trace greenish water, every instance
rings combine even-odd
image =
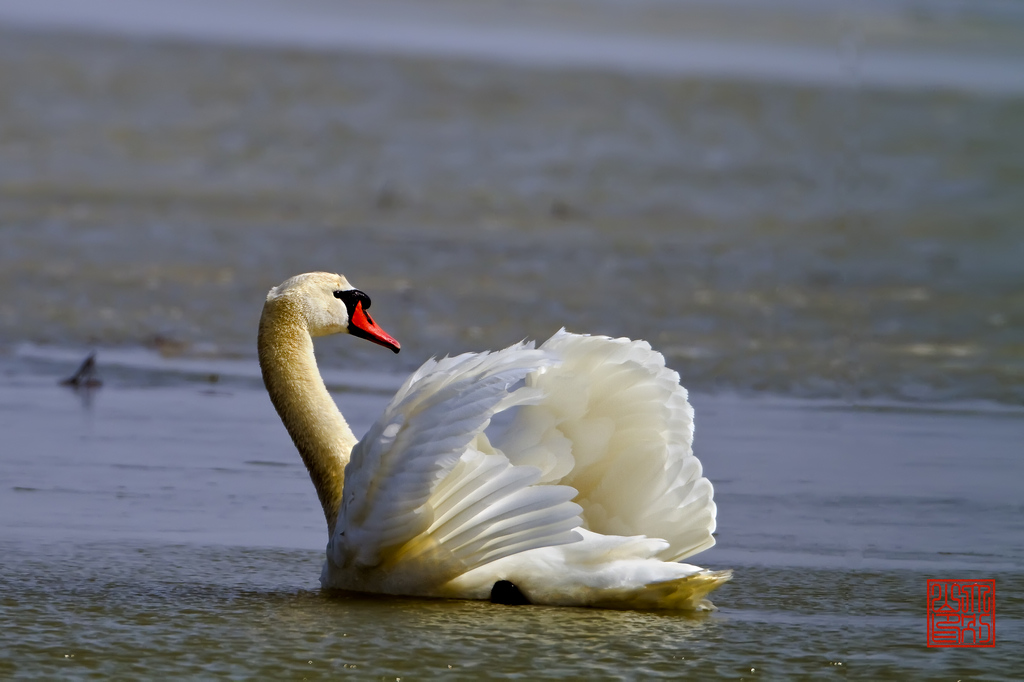
[[[863,3],[829,16],[758,9],[763,21],[742,21],[709,5],[683,21],[649,3],[620,29],[634,37],[725,32],[752,45],[781,40],[828,57],[829,42],[860,36],[864,70],[833,82],[747,68],[747,73],[611,67],[520,64],[334,49],[223,45],[0,28],[0,481],[0,678],[223,677],[418,679],[436,677],[1018,679],[1021,674],[1024,441],[1024,93],[1013,85],[1023,29],[1017,13],[990,3],[966,9]],[[341,271],[373,297],[375,319],[404,344],[399,357],[350,339],[325,339],[316,348],[330,387],[358,433],[368,426],[407,371],[429,357],[546,337],[558,329],[648,338],[682,376],[697,411],[696,451],[716,489],[719,545],[692,561],[736,576],[713,596],[719,612],[690,616],[327,595],[317,589],[325,535],[312,486],[260,384],[253,339],[264,292],[290,275],[316,269]],[[997,580],[997,646],[992,650],[925,647],[925,580],[971,577]],[[104,388],[77,394],[56,385],[95,347]],[[902,47],[941,56],[921,82],[891,50]],[[620,23],[610,5],[580,25],[598,33]],[[978,54],[1000,68],[978,71]],[[552,21],[577,26],[570,12]]]
[[[1009,679],[1018,676],[1020,663],[1009,655],[1010,640],[996,650],[926,649],[921,611],[925,573],[910,571],[826,571],[810,569],[744,569],[744,576],[719,596],[733,604],[712,616],[687,616],[565,608],[511,607],[482,603],[329,596],[295,578],[318,573],[320,553],[253,549],[235,550],[173,546],[76,545],[73,550],[54,546],[46,559],[15,559],[0,579],[5,630],[0,672],[11,677],[265,677],[322,679],[346,674],[360,679],[661,678],[726,678],[905,679],[909,677],[944,679]],[[1000,592],[1020,592],[1021,578],[996,574]],[[1018,622],[1005,628],[1008,638],[1022,634]],[[75,572],[56,571],[56,562]]]
[[[54,385],[75,363],[39,355],[6,365],[1,385],[0,528],[0,674],[19,677],[309,676],[310,680],[349,672],[366,679],[475,678],[803,677],[1009,679],[1019,677],[1024,533],[1019,488],[1024,417],[1019,410],[886,407],[859,410],[842,404],[695,395],[698,453],[715,488],[719,509],[718,546],[692,559],[708,569],[734,568],[735,579],[712,595],[720,611],[695,616],[344,596],[319,592],[318,580],[326,533],[311,483],[260,385],[255,363],[164,364],[158,357],[126,359],[106,372],[108,386],[84,396]],[[927,578],[994,578],[997,582],[997,646],[993,649],[932,649],[925,646],[925,584]],[[334,393],[357,432],[366,429],[398,377],[348,376],[364,386]],[[223,378],[213,385],[206,378],[212,369]]]

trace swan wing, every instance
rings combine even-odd
[[[664,357],[643,341],[571,334],[561,330],[539,348],[557,360],[531,373],[526,385],[543,393],[542,401],[521,407],[512,425],[496,444],[514,465],[533,465],[542,471],[542,482],[572,486],[579,492],[575,500],[583,509],[583,528],[605,535],[658,537],[668,542],[655,555],[663,561],[678,561],[713,546],[716,515],[712,484],[702,475],[702,465],[692,452],[693,412],[677,373],[666,367]]]
[[[524,549],[577,541],[572,529],[579,525],[579,507],[570,501],[576,492],[566,486],[536,485],[542,477],[539,468],[514,464],[489,444],[484,431],[494,414],[510,407],[540,400],[541,391],[524,387],[509,390],[529,374],[553,362],[550,354],[522,344],[494,353],[470,354],[428,362],[408,379],[380,417],[354,449],[346,469],[342,505],[327,557],[349,577],[369,568],[374,576],[393,576],[394,585],[376,588],[396,592],[422,591],[424,583],[440,583],[464,571]],[[360,587],[350,579],[348,586]]]

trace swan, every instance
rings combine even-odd
[[[268,292],[259,325],[258,352],[263,379],[272,402],[307,467],[324,512],[329,536],[321,579],[323,588],[398,595],[631,609],[713,610],[707,594],[731,578],[731,571],[710,571],[680,561],[715,544],[716,509],[712,486],[692,452],[693,412],[678,376],[646,342],[569,333],[563,329],[538,347],[524,342],[496,352],[470,353],[426,362],[408,378],[366,435],[358,441],[323,384],[314,355],[313,338],[346,332],[399,353],[400,344],[369,317],[370,298],[341,275],[315,272],[294,276]]]

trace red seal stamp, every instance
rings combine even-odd
[[[927,647],[995,647],[995,579],[958,580],[954,579],[928,579],[927,584]]]

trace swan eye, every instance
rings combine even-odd
[[[333,292],[334,296],[342,301],[346,306],[349,316],[351,317],[357,303],[362,303],[362,309],[365,311],[369,309],[371,305],[371,301],[367,294],[357,289],[349,290],[337,290]]]

